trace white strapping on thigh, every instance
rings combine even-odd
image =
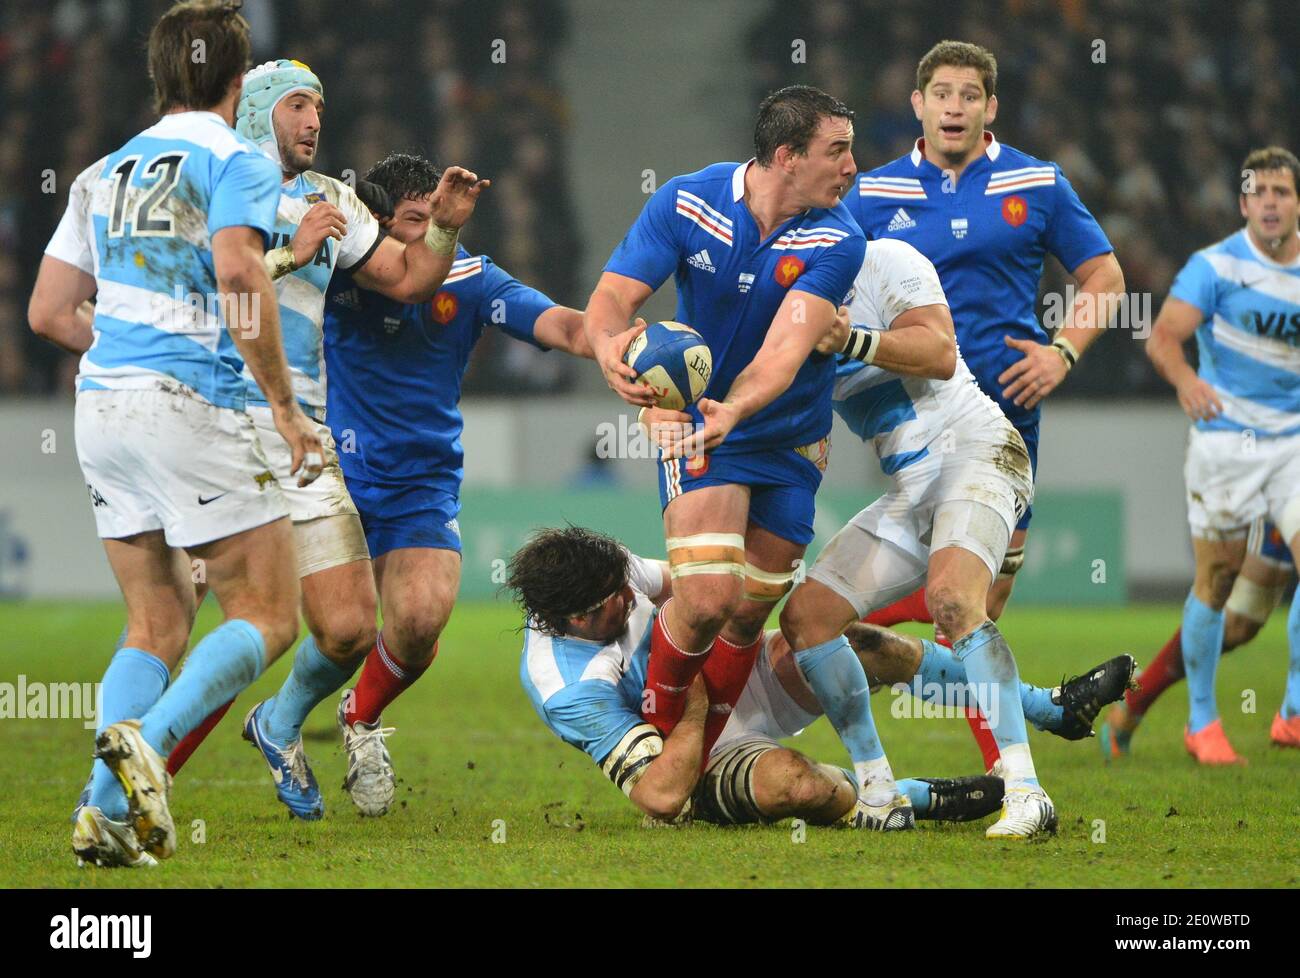
[[[340,514],[325,516],[294,524],[293,528],[300,578],[334,567],[360,560],[368,560],[370,556],[360,518],[355,514]]]

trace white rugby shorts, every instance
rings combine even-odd
[[[1224,540],[1244,537],[1255,519],[1267,517],[1282,529],[1284,537],[1300,528],[1291,526],[1296,517],[1287,513],[1288,505],[1297,506],[1300,499],[1300,435],[1261,437],[1251,432],[1225,431],[1206,431],[1193,427],[1189,433],[1184,473],[1189,523],[1193,537],[1209,540]]]
[[[956,546],[977,555],[995,579],[1019,518],[1034,497],[1030,461],[1022,438],[1006,418],[982,419],[931,441],[928,454],[895,473],[890,490],[854,517],[822,550],[808,575],[851,603],[859,617],[899,600],[924,585],[932,551]]]
[[[161,529],[169,546],[181,548],[192,547],[228,537],[288,515],[288,506],[247,413],[213,405],[189,390],[156,389],[86,390],[76,395],[75,442],[100,538],[116,539]]]

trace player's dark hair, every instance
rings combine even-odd
[[[996,94],[997,76],[997,62],[992,52],[981,46],[968,42],[944,40],[936,44],[922,57],[917,68],[916,87],[923,95],[938,67],[963,67],[976,69],[980,76],[986,96],[990,98]]]
[[[626,584],[629,576],[628,553],[619,542],[607,535],[575,526],[540,530],[511,558],[506,584],[532,625],[549,634],[564,635],[569,617],[585,613]]]
[[[1280,146],[1275,145],[1251,150],[1241,165],[1242,173],[1242,193],[1244,197],[1248,175],[1261,171],[1278,170],[1287,170],[1291,172],[1295,189],[1300,193],[1300,161],[1295,154]]]
[[[149,74],[154,86],[154,108],[159,114],[174,109],[211,109],[223,100],[232,81],[242,76],[249,69],[251,58],[250,26],[240,12],[243,1],[187,0],[171,7],[159,20],[150,33],[147,44]]]
[[[796,85],[783,88],[768,95],[760,104],[754,132],[754,145],[756,161],[761,166],[771,166],[776,150],[786,144],[798,155],[806,154],[821,117],[845,118],[852,122],[855,114],[842,101],[813,86]]]
[[[381,187],[389,194],[394,205],[404,198],[417,199],[433,193],[441,179],[442,171],[434,164],[421,156],[405,153],[392,153],[371,166],[364,175],[364,179]]]

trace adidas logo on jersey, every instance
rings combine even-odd
[[[904,208],[900,207],[895,213],[887,227],[887,231],[892,232],[896,232],[904,229],[916,227],[918,223],[908,215]]]
[[[706,248],[704,249],[687,259],[688,264],[698,269],[712,273],[716,273],[716,269]]]

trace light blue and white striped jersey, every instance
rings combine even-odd
[[[68,206],[45,253],[84,270],[98,281],[93,344],[81,361],[76,389],[141,389],[179,382],[216,406],[244,409],[246,388],[240,376],[244,365],[223,322],[211,249],[211,236],[223,227],[252,226],[270,238],[280,185],[277,168],[215,113],[196,111],[170,114],[82,172],[70,188]]]
[[[955,432],[964,425],[989,423],[1001,415],[997,404],[983,394],[958,351],[954,377],[944,381],[896,374],[883,368],[839,357],[832,407],[859,438],[872,442],[884,473],[890,477],[930,454],[932,446],[947,431]],[[886,331],[898,316],[915,307],[948,303],[933,264],[910,244],[892,238],[868,241],[865,259],[854,285],[854,294],[849,306],[851,324]]]
[[[326,291],[336,266],[345,270],[359,267],[373,254],[383,236],[378,222],[349,186],[336,179],[307,170],[281,187],[271,248],[289,245],[303,218],[315,203],[324,201],[339,208],[348,220],[342,240],[327,237],[314,258],[301,268],[276,280],[283,343],[294,392],[305,413],[323,422],[326,408],[326,370],[323,340],[323,326]],[[244,370],[249,405],[265,406],[267,402],[250,371]]]
[[[630,583],[637,601],[623,632],[609,644],[567,636],[550,636],[529,624],[526,628],[520,675],[526,693],[547,727],[567,743],[584,751],[627,791],[632,786],[624,779],[640,775],[618,763],[606,763],[617,747],[624,746],[623,755],[635,745],[621,743],[633,729],[645,724],[641,714],[652,628],[657,610],[652,600],[663,590],[663,576],[658,563],[630,555]]]
[[[1251,430],[1261,437],[1300,434],[1300,257],[1285,266],[1272,261],[1255,246],[1244,229],[1194,254],[1177,276],[1168,294],[1196,307],[1205,318],[1196,332],[1200,377],[1214,387],[1225,409],[1218,417],[1195,423],[1202,430]]]

